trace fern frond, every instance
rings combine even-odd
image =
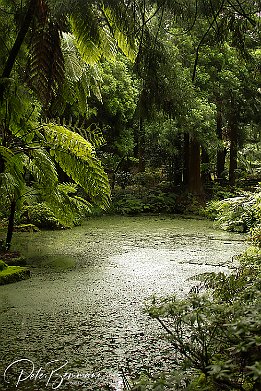
[[[97,63],[92,66],[87,66],[84,73],[85,79],[89,89],[96,98],[101,102],[102,102],[101,88],[102,82],[103,84],[103,79],[101,75],[100,67]]]
[[[72,32],[75,37],[75,43],[79,51],[85,62],[92,65],[98,62],[102,56],[106,58],[112,58],[116,53],[116,42],[111,32],[109,27],[104,18],[100,9],[97,4],[89,4],[86,2],[79,2],[72,12],[70,20],[71,22]]]
[[[10,149],[0,146],[0,154],[4,161],[4,172],[0,174],[0,193],[4,195],[11,198],[18,199],[23,192],[25,186],[24,179],[24,164],[26,157],[23,153],[18,154],[14,154]]]
[[[33,177],[35,181],[41,188],[43,193],[51,193],[54,188],[58,186],[58,175],[54,163],[47,152],[41,148],[32,149],[28,158],[27,164],[27,168]]]
[[[116,42],[118,48],[120,48],[127,58],[134,62],[137,55],[137,48],[135,44],[134,37],[129,32],[132,25],[133,18],[127,18],[127,8],[124,13],[125,19],[122,19],[122,14],[119,15],[117,11],[119,9],[117,8],[109,6],[106,7],[102,7],[103,17],[104,15],[107,25],[108,25],[112,35]]]
[[[50,22],[47,24],[42,26],[40,25],[36,31],[33,38],[30,69],[31,79],[31,83],[38,96],[47,108],[61,87],[64,80],[64,60],[61,48],[60,36],[58,26]]]
[[[80,80],[83,74],[84,67],[84,63],[80,57],[74,42],[74,38],[72,34],[67,33],[63,33],[62,36],[62,44],[61,46],[64,58],[65,64],[65,74],[67,78],[73,82],[76,82]]]
[[[79,127],[76,127],[75,130],[78,133],[85,139],[89,141],[95,148],[99,148],[104,145],[106,141],[105,140],[103,134],[101,130],[96,124],[93,124],[88,127],[86,127],[83,125]]]
[[[75,44],[75,40],[72,34],[64,33],[62,41],[62,49],[65,61],[65,75],[66,77],[63,92],[64,100],[77,108],[76,109],[77,113],[83,116],[88,116],[89,109],[88,102],[88,97],[92,94],[100,101],[102,101],[101,90],[100,85],[102,81],[98,65],[97,64],[91,65],[86,64],[81,57],[79,52]]]
[[[66,174],[73,179],[73,181],[82,187],[87,194],[91,202],[105,208],[108,204],[110,195],[110,190],[108,178],[95,154],[93,146],[81,136],[65,128],[65,127],[53,124],[45,124],[43,128],[47,144],[50,148],[50,152],[54,157],[57,162]]]
[[[55,188],[53,193],[48,196],[45,196],[43,199],[45,203],[50,209],[54,215],[57,219],[62,225],[70,227],[74,225],[75,221],[79,219],[88,212],[90,212],[93,206],[86,200],[82,198],[75,195],[77,188],[75,184],[67,183],[65,184],[60,184]]]

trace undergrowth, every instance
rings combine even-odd
[[[142,373],[133,386],[131,390],[142,391],[154,390],[221,391],[256,391],[261,389],[261,223],[261,194],[260,190],[253,195],[249,195],[239,198],[212,202],[208,209],[225,229],[234,229],[242,225],[245,231],[250,231],[251,245],[244,254],[239,257],[238,262],[228,275],[222,272],[200,274],[194,278],[197,282],[196,288],[184,299],[180,299],[175,296],[160,298],[153,297],[146,305],[146,313],[161,325],[164,332],[164,337],[169,343],[173,353],[171,357],[172,365],[166,373],[158,372],[154,368]]]

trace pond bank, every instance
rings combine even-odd
[[[76,375],[70,379],[65,378],[59,389],[76,391],[84,383],[84,390],[121,390],[120,367],[137,372],[149,366],[162,369],[172,364],[168,345],[159,338],[160,328],[143,313],[144,300],[154,294],[162,296],[174,293],[180,296],[185,295],[195,282],[187,279],[201,272],[227,270],[232,258],[245,249],[244,236],[214,230],[211,222],[173,218],[169,216],[131,217],[106,216],[101,218],[90,219],[81,227],[63,231],[27,233],[16,233],[14,246],[26,256],[31,266],[32,276],[30,280],[11,285],[0,287],[0,297],[1,311],[0,315],[1,333],[0,349],[3,356],[0,370],[1,374],[15,360],[25,358],[31,361],[23,362],[30,373],[33,362],[35,371],[41,368],[46,374],[60,366],[65,365],[58,373],[69,372]],[[50,389],[54,376],[46,386],[47,379],[43,375],[41,379],[27,379],[19,384],[19,390],[43,390]],[[0,390],[13,390],[19,369],[13,366],[0,383]],[[76,379],[77,372],[83,376]],[[56,362],[46,366],[51,360]]]

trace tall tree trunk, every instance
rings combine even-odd
[[[203,185],[210,185],[212,181],[211,177],[210,166],[209,167],[210,160],[209,155],[207,151],[203,146],[202,148],[201,161],[202,165],[201,172],[201,177]]]
[[[200,168],[200,145],[199,143],[196,139],[192,138],[190,139],[189,156],[189,172],[188,191],[194,194],[201,194],[202,192],[202,186]]]
[[[139,159],[138,170],[140,172],[144,172],[145,170],[145,134],[144,123],[143,118],[140,118],[139,124],[138,143],[138,161]]]
[[[229,172],[229,183],[232,187],[233,186],[235,185],[236,175],[237,164],[238,142],[238,136],[239,132],[238,123],[238,113],[236,105],[234,96],[231,96],[231,103],[229,116],[228,121],[229,132],[230,142],[230,151]]]
[[[235,117],[233,122],[230,123],[230,152],[229,173],[229,184],[232,186],[236,185],[235,184],[236,176],[237,162],[238,142],[238,129],[236,121]]]
[[[8,222],[8,226],[6,240],[6,250],[10,250],[11,243],[13,234],[14,226],[14,222],[16,207],[16,201],[14,200],[12,200],[10,207],[10,212]]]
[[[224,147],[217,149],[217,164],[216,168],[217,178],[220,179],[222,178],[225,170],[225,166],[226,148]],[[218,110],[217,113],[216,131],[218,139],[222,144],[223,139],[222,128],[222,114],[219,102],[217,105]]]
[[[183,161],[183,153],[182,148],[183,146],[181,134],[178,134],[176,138],[175,145],[177,152],[173,159],[174,170],[173,177],[174,182],[175,186],[180,186],[182,185],[182,181]]]
[[[190,148],[190,138],[189,133],[185,133],[184,136],[183,158],[183,184],[185,188],[188,188],[189,178],[189,166]]]

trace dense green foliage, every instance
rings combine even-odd
[[[8,217],[8,231],[6,245],[10,246],[13,222],[19,220],[22,208],[44,202],[62,225],[69,226],[82,215],[95,207],[108,208],[110,194],[109,181],[112,188],[126,187],[134,183],[138,173],[161,172],[161,181],[170,184],[167,189],[149,189],[148,194],[136,197],[132,188],[127,189],[121,200],[117,200],[114,210],[129,213],[144,211],[178,211],[176,199],[186,192],[197,195],[211,192],[215,181],[228,182],[233,186],[243,180],[257,180],[260,175],[260,35],[258,27],[260,20],[260,2],[244,1],[179,1],[141,0],[128,2],[111,0],[90,2],[76,1],[29,0],[22,2],[15,0],[11,2],[4,1],[0,9],[0,47],[1,51],[0,66],[0,162],[1,212]]]
[[[48,207],[45,203],[34,203],[36,204],[28,205],[24,206],[24,207],[21,212],[21,216],[20,217],[19,222],[23,224],[31,223],[40,228],[44,228],[51,229],[59,228],[62,226],[61,225],[57,219],[52,211]]]
[[[223,229],[231,231],[240,232],[246,232],[255,227],[261,220],[261,192],[259,187],[255,193],[246,193],[243,195],[237,197],[224,199],[225,200],[214,200],[209,203],[206,209],[206,215],[214,220],[217,225]]]
[[[167,374],[143,375],[134,390],[258,390],[261,386],[260,346],[261,342],[260,288],[261,242],[261,191],[252,191],[261,179],[260,76],[260,26],[261,0],[98,0],[94,1],[66,0],[1,0],[0,12],[0,217],[7,234],[0,250],[9,250],[15,223],[31,223],[43,228],[69,227],[79,223],[81,218],[99,209],[122,214],[151,213],[184,213],[197,212],[206,198],[218,196],[208,204],[206,213],[223,228],[239,232],[250,231],[254,248],[241,257],[231,274],[208,274],[196,277],[201,284],[186,299],[171,298],[155,299],[147,310],[150,316],[161,323],[173,348],[173,368]],[[0,261],[0,284],[8,279],[11,269]],[[28,271],[13,269],[18,278],[28,275]],[[110,200],[111,187],[113,191],[111,207]],[[237,191],[236,186],[247,189]]]
[[[146,310],[151,318],[159,321],[165,332],[166,337],[173,349],[172,364],[168,373],[158,373],[155,368],[150,368],[149,373],[143,373],[133,389],[138,390],[216,390],[259,390],[261,385],[260,356],[261,350],[261,299],[260,295],[261,279],[260,225],[256,230],[255,243],[256,247],[251,247],[238,259],[238,263],[228,276],[222,272],[216,273],[207,273],[194,277],[198,282],[196,289],[197,293],[192,292],[184,299],[180,299],[174,296],[165,298],[154,298],[147,306]]]

